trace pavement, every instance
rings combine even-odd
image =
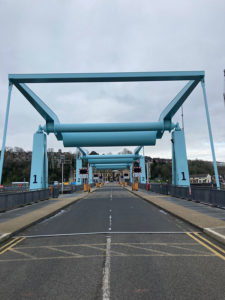
[[[219,208],[213,207],[199,203],[194,202],[183,199],[155,193],[141,189],[138,191],[132,191],[131,187],[127,187],[126,189],[134,194],[151,203],[161,208],[179,218],[195,226],[200,229],[205,233],[221,243],[225,245],[225,210]]]
[[[51,198],[47,200],[36,203],[12,210],[0,213],[0,242],[3,242],[22,230],[34,224],[59,212],[63,209],[79,200],[84,198],[88,196],[88,194],[83,192],[79,192],[72,195],[70,194],[59,195],[61,196],[58,198]],[[91,191],[92,192],[96,191],[94,187]]]
[[[168,300],[187,300],[224,299],[225,289],[224,269],[225,263],[225,247],[204,234],[198,228],[167,212],[163,209],[116,185],[108,184],[103,187],[62,209],[55,214],[19,232],[0,247],[0,299],[15,300],[23,299],[27,300],[50,299],[58,300],[65,299],[100,299],[107,300],[114,299],[137,300],[141,299]]]

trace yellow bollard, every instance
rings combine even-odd
[[[91,187],[89,183],[88,186],[88,192],[91,192]]]
[[[135,191],[138,191],[138,182],[135,182]]]
[[[135,189],[135,185],[136,184],[132,183],[132,191],[136,190]]]
[[[124,182],[124,187],[127,187],[127,182]]]
[[[87,192],[87,184],[84,184],[84,192]]]

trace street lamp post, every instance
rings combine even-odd
[[[65,155],[63,155],[65,154],[61,155],[60,160],[61,158],[62,170],[62,181],[61,192],[63,195],[64,181],[64,169]]]

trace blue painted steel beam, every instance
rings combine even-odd
[[[175,71],[173,72],[130,72],[108,73],[67,73],[51,74],[53,73],[45,74],[9,74],[9,81],[13,83],[47,83],[86,82],[113,82],[150,81],[162,81],[185,80],[200,80],[204,78],[204,71]]]
[[[91,133],[87,132],[81,133],[62,133],[63,139],[63,143],[65,147],[81,147],[86,146],[84,147],[97,146],[125,146],[148,145],[155,145],[156,141],[156,132],[141,131],[135,132],[130,131],[128,132],[96,132]]]
[[[173,119],[172,118],[176,113],[188,97],[197,85],[199,82],[199,80],[195,80],[193,81],[189,81],[185,86],[176,96],[167,106],[163,111],[160,116],[159,119],[159,121],[169,120]]]
[[[143,146],[137,146],[139,147],[135,148],[134,153],[136,155],[138,155]]]
[[[82,153],[83,157],[81,157],[82,160],[84,156],[85,158],[87,155],[84,149],[80,147],[77,147],[80,152]]]
[[[17,87],[17,88],[25,97],[30,103],[39,113],[46,121],[47,122],[53,123],[55,124],[59,123],[59,120],[56,114],[39,98],[29,87],[24,84],[16,83],[13,84]],[[50,123],[49,126],[50,128]]]
[[[129,165],[125,164],[107,164],[105,165],[93,165],[94,168],[98,170],[120,170],[124,169],[129,168]]]
[[[110,164],[125,163],[131,163],[135,160],[131,158],[125,158],[123,159],[88,159],[88,163],[93,164]]]
[[[210,119],[208,107],[207,98],[206,94],[205,83],[203,79],[201,82],[203,93],[204,102],[205,106],[206,115],[207,119],[208,129],[210,141],[211,150],[212,154],[214,170],[217,187],[217,189],[220,189],[220,184],[218,172],[216,159],[214,146],[212,132]]]
[[[84,157],[81,158],[84,159],[111,159],[123,159],[130,158],[137,159],[141,156],[138,155],[130,154],[121,154],[116,155],[87,155]]]
[[[2,182],[2,178],[3,168],[4,160],[5,148],[7,132],[8,122],[9,113],[11,98],[12,89],[12,85],[13,84],[9,83],[8,90],[8,95],[6,111],[5,121],[4,128],[3,138],[1,151],[0,168],[0,185]]]
[[[171,131],[170,130],[174,129],[176,125],[175,124],[171,124],[165,123],[162,121],[158,122],[125,123],[106,123],[98,124],[100,123],[80,124],[57,124],[59,123],[54,124],[54,126],[46,124],[42,129],[48,133],[53,132],[60,132],[58,133],[69,132],[115,132],[120,131],[118,132],[125,131],[148,131],[167,130]]]

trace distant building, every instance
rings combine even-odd
[[[212,181],[212,176],[209,174],[199,174],[195,175],[190,175],[190,183],[197,183],[201,184],[202,183],[211,183]]]

